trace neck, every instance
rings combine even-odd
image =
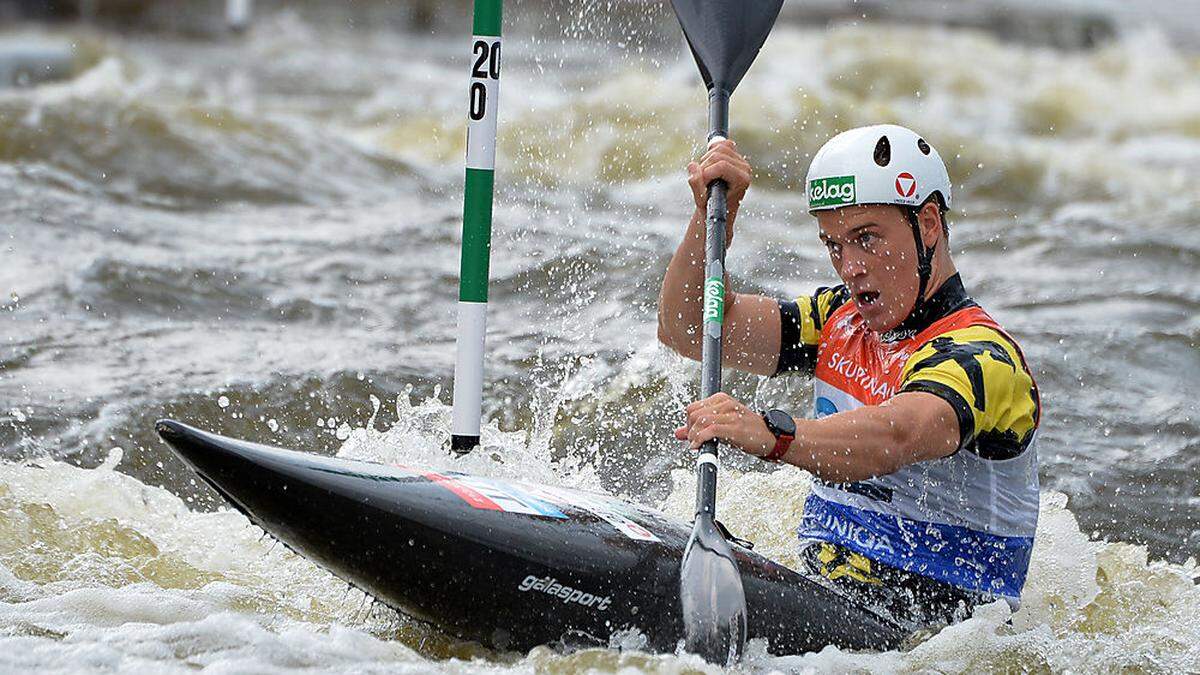
[[[948,242],[943,239],[939,242],[932,261],[930,278],[923,299],[927,300],[935,294],[947,280],[958,274],[957,270],[948,252]]]
[[[950,313],[975,302],[966,293],[953,263],[940,245],[931,265],[931,274],[924,298],[913,310],[905,320],[895,327],[881,334],[882,341],[889,342],[904,339],[922,330],[935,321]]]

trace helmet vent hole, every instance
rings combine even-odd
[[[918,138],[917,145],[920,151],[925,155],[929,155],[931,151],[929,144],[922,138]]]
[[[877,165],[881,167],[885,167],[890,163],[891,157],[891,149],[890,142],[887,136],[881,136],[876,145],[874,151],[874,160]]]

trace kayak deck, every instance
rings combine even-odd
[[[597,493],[447,472],[436,472],[295,452],[215,435],[169,420],[157,422],[156,431],[199,476],[252,521],[292,549],[397,610],[433,624],[457,636],[503,650],[522,650],[571,638],[606,645],[618,631],[638,630],[654,651],[674,652],[683,636],[679,581],[680,562],[691,528],[656,511]],[[766,638],[770,653],[792,654],[818,650],[829,644],[851,649],[893,648],[906,634],[875,611],[850,605],[829,589],[744,547],[733,545],[747,600],[749,638]]]

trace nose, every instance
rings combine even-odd
[[[865,253],[856,250],[856,247],[846,247],[841,254],[839,274],[845,280],[860,277],[866,274],[867,270],[867,265],[864,257]]]

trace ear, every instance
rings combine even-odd
[[[941,213],[936,203],[931,201],[924,204],[918,212],[917,219],[923,243],[928,248],[934,247],[939,241],[943,233],[943,226]]]

